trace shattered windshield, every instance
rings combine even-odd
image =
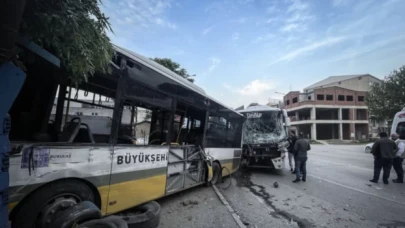
[[[286,134],[283,127],[283,117],[280,111],[268,111],[266,112],[256,112],[246,113],[245,115],[247,118],[243,126],[243,143],[246,144],[275,143],[284,138]]]

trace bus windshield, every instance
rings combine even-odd
[[[246,113],[247,119],[243,126],[243,144],[250,144],[271,143],[275,143],[279,141],[284,138],[285,138],[286,134],[283,127],[283,114],[279,111],[268,111],[264,112],[256,112]]]

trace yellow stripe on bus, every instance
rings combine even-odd
[[[222,174],[223,177],[227,176],[231,173],[233,173],[233,163],[231,162],[227,163],[220,164],[222,165]],[[223,167],[226,167],[226,169],[224,168]]]
[[[10,202],[8,206],[8,211],[11,212],[14,207],[19,203],[17,202]]]
[[[102,201],[103,199],[102,208],[105,209],[108,204],[108,209],[106,210],[106,214],[112,214],[135,206],[164,196],[165,195],[166,181],[167,176],[165,174],[148,178],[114,184],[110,186],[108,201],[107,203],[106,195],[108,194],[108,186],[103,190]],[[103,187],[98,188],[101,194],[100,188],[105,188]]]

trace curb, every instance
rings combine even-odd
[[[230,205],[228,202],[219,191],[215,185],[212,185],[212,187],[217,195],[221,201],[226,207],[231,214],[234,219],[240,228],[246,228],[246,227],[240,219],[239,217],[234,210]]]

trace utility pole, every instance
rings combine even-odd
[[[0,228],[4,228],[8,227],[8,205],[9,169],[9,153],[11,149],[8,134],[11,123],[8,113],[23,84],[26,76],[24,72],[16,66],[12,61],[15,57],[16,50],[15,45],[18,35],[18,33],[26,3],[26,0],[3,0],[0,4],[0,88],[1,93],[0,100],[0,181]]]

